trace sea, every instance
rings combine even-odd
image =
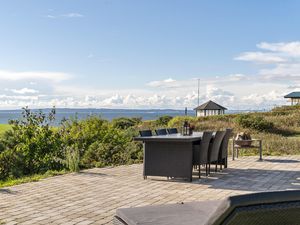
[[[133,117],[139,117],[143,120],[154,120],[161,116],[167,115],[172,117],[177,116],[181,116],[185,115],[185,110],[171,109],[106,109],[104,108],[96,109],[90,108],[92,109],[77,109],[71,108],[73,109],[63,108],[57,108],[56,111],[55,123],[58,124],[63,119],[76,118],[80,120],[95,115],[99,116],[110,121],[115,118],[124,117],[132,118]],[[0,110],[0,124],[8,124],[9,120],[18,119],[22,119],[22,110]],[[227,110],[225,114],[232,114],[249,112],[249,110]],[[187,115],[192,116],[196,115],[194,110],[187,110]],[[51,109],[45,108],[41,110],[45,113],[49,113]],[[31,111],[37,111],[36,109]]]

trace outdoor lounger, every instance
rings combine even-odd
[[[198,225],[300,225],[300,190],[295,190],[293,191],[287,191],[269,192],[241,195],[230,197],[224,200],[216,201],[207,201],[186,203],[182,203],[166,205],[152,206],[118,209],[114,218],[114,224],[117,225]]]

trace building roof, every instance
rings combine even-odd
[[[300,92],[292,92],[284,96],[284,98],[300,98]]]
[[[210,101],[207,102],[201,105],[194,109],[195,110],[226,110],[228,109],[224,107],[210,100]]]

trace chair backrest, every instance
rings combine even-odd
[[[219,155],[219,159],[221,160],[227,157],[228,153],[228,145],[229,139],[232,133],[232,129],[226,129],[226,131],[224,132],[226,132],[221,145],[221,149]]]
[[[165,129],[159,129],[155,130],[156,135],[167,135],[167,130]]]
[[[150,130],[141,130],[143,131],[139,131],[139,133],[141,137],[145,137],[152,136],[152,131]]]
[[[204,163],[208,163],[208,158],[209,146],[213,136],[213,132],[210,132],[206,131],[202,133],[204,134],[203,135],[200,143],[199,160],[201,164]]]
[[[177,128],[168,128],[167,130],[169,134],[174,134],[178,133],[178,132]]]
[[[226,132],[224,131],[217,131],[213,139],[213,141],[210,147],[209,152],[209,162],[213,162],[218,161],[219,153],[222,141],[224,137]]]
[[[280,225],[284,224],[291,225],[300,225],[300,190],[292,190],[290,191],[279,191],[271,192],[255,193],[243,195],[234,196],[230,197],[222,202],[222,203],[211,217],[209,222],[206,224],[219,225],[228,225],[226,224],[235,225]]]

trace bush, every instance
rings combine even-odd
[[[142,149],[140,145],[132,141],[132,137],[128,135],[126,131],[119,130],[112,127],[107,130],[106,135],[101,139],[91,144],[83,156],[82,163],[85,167],[91,167],[95,166],[100,167],[111,165],[118,165],[131,163],[139,161],[142,159]]]
[[[135,124],[139,123],[139,119],[132,119],[124,118],[116,119],[110,123],[108,121],[96,116],[93,116],[81,121],[73,120],[65,121],[62,126],[61,131],[61,135],[64,140],[65,145],[68,146],[76,145],[78,147],[81,160],[80,161],[80,165],[85,168],[89,168],[95,166],[100,167],[110,165],[117,165],[130,163],[141,160],[142,156],[142,149],[140,145],[133,142],[132,138],[136,133],[136,129],[130,126],[131,127],[126,128],[128,124],[124,125],[124,121],[126,122],[131,121]]]
[[[142,119],[140,118],[132,118],[120,117],[122,118],[117,118],[112,120],[112,125],[116,128],[124,129],[128,129],[129,128],[137,125],[141,123],[142,121]]]
[[[75,144],[80,151],[80,156],[82,156],[85,150],[87,150],[90,145],[95,142],[104,138],[109,128],[109,122],[97,116],[92,116],[80,121],[76,119],[67,120],[63,122],[59,132],[63,141],[65,146],[71,146]]]
[[[0,180],[4,180],[10,177],[16,177],[14,178],[21,177],[23,174],[23,169],[24,171],[22,160],[22,156],[16,152],[10,149],[9,150],[3,151],[0,155]]]
[[[12,127],[12,131],[8,131],[4,136],[1,142],[2,144],[2,157],[12,159],[17,161],[9,164],[10,169],[9,170],[12,176],[26,175],[36,173],[42,173],[48,170],[60,170],[63,166],[61,161],[62,155],[62,148],[59,134],[50,126],[55,117],[55,111],[54,107],[48,115],[45,114],[41,111],[33,112],[27,108],[24,108],[22,114],[22,120],[11,120],[10,124]],[[7,173],[3,171],[1,177],[7,177]]]
[[[92,116],[80,121],[76,119],[64,120],[59,127],[50,127],[55,117],[55,108],[47,115],[40,111],[36,112],[32,112],[28,108],[24,108],[22,119],[11,121],[12,129],[1,136],[0,145],[0,179],[2,180],[34,174],[42,174],[50,170],[55,170],[68,169],[74,172],[79,171],[80,167],[88,168],[95,166],[99,166],[116,165],[140,162],[143,156],[142,147],[141,143],[136,143],[131,139],[138,132],[133,125],[137,126],[142,120],[138,118],[126,119],[122,118],[111,123],[97,116]],[[130,126],[127,125],[130,120]]]
[[[242,114],[238,116],[237,116],[235,120],[235,121],[240,127],[251,129],[259,131],[269,131],[274,128],[274,124],[271,122],[267,121],[261,116],[255,116],[246,114]]]
[[[163,116],[159,117],[156,121],[156,124],[160,126],[167,126],[169,122],[173,117],[166,115],[167,116]]]

